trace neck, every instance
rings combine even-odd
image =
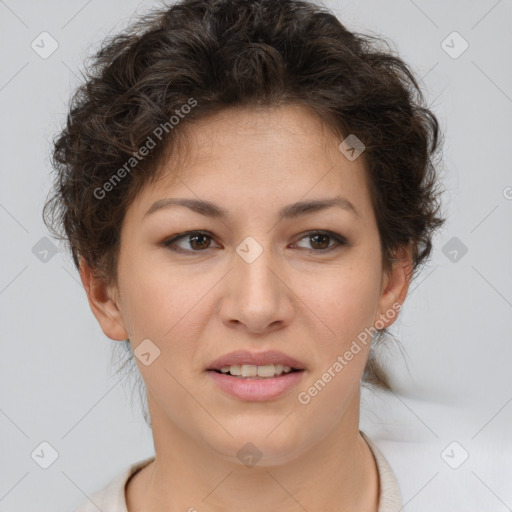
[[[326,437],[299,454],[277,464],[261,461],[250,467],[226,459],[209,447],[199,443],[158,414],[158,409],[148,400],[152,421],[156,456],[154,461],[134,476],[126,490],[127,501],[129,512],[183,511],[214,512],[229,510],[243,510],[247,512],[258,512],[278,509],[282,512],[310,510],[323,510],[376,512],[378,507],[378,472],[370,449],[358,432],[359,412],[359,392],[356,392],[341,421]]]

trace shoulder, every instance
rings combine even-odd
[[[132,464],[116,475],[107,485],[90,495],[87,500],[82,503],[74,512],[98,512],[98,509],[104,512],[127,512],[125,496],[125,486],[130,477],[135,473],[153,461],[155,457],[153,456]]]

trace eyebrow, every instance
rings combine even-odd
[[[280,219],[290,219],[312,213],[332,207],[339,207],[354,214],[355,216],[360,217],[359,213],[353,204],[348,200],[342,197],[338,196],[337,197],[297,202],[286,206],[281,209],[278,214]],[[220,206],[209,201],[185,198],[165,198],[155,201],[144,215],[144,218],[158,210],[180,206],[188,208],[193,211],[204,216],[215,218],[225,218],[229,216],[227,210]]]

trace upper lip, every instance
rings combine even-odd
[[[207,370],[220,370],[222,367],[234,365],[244,365],[242,364],[261,366],[273,364],[281,364],[285,366],[289,366],[294,369],[298,370],[302,370],[305,368],[302,362],[279,351],[273,350],[261,352],[253,352],[246,350],[238,350],[224,355],[216,359],[209,364]]]

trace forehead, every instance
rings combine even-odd
[[[181,138],[183,142],[162,166],[159,179],[144,189],[134,201],[138,216],[143,216],[155,201],[171,197],[185,197],[196,199],[205,199],[224,205],[228,211],[231,203],[251,209],[264,205],[273,205],[280,210],[283,205],[309,199],[342,196],[359,205],[358,210],[366,210],[370,205],[365,165],[362,157],[350,162],[338,148],[342,138],[333,133],[307,106],[290,105],[270,109],[242,108],[225,110],[186,127]]]

